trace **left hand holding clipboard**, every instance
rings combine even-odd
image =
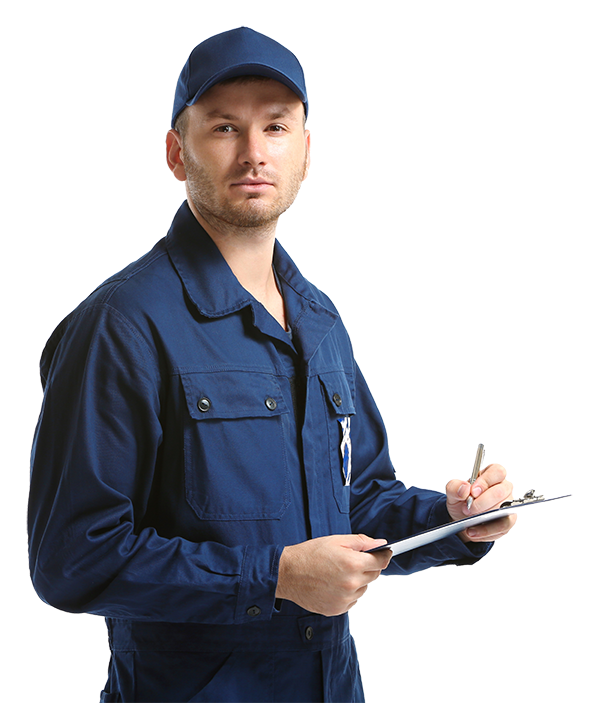
[[[491,464],[481,471],[472,483],[468,481],[457,479],[452,480],[446,485],[447,509],[453,521],[459,520],[491,510],[499,508],[503,503],[512,499],[513,486],[506,478],[507,473],[505,468],[498,464]],[[495,541],[509,532],[515,524],[517,517],[515,513],[496,520],[469,528],[458,535],[464,542],[486,542]],[[468,497],[472,498],[471,508],[467,508]]]

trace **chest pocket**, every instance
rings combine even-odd
[[[352,437],[351,418],[356,414],[351,390],[345,372],[331,372],[319,375],[322,390],[326,416],[326,424],[328,436],[328,449],[331,481],[333,494],[339,509],[343,513],[349,513],[350,497],[351,474],[348,481],[347,471],[351,465],[351,441]],[[344,428],[348,419],[350,424]]]
[[[248,371],[223,371],[180,375],[187,407],[184,434],[185,492],[187,502],[199,518],[213,520],[246,520],[279,519],[290,503],[289,473],[286,459],[285,436],[290,418],[277,378],[271,374]]]

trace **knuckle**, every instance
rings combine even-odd
[[[484,512],[488,509],[485,504],[482,500],[476,500],[472,505],[471,510],[471,514],[476,515],[480,513]]]
[[[348,580],[346,591],[349,593],[356,593],[363,585],[361,580],[357,577],[354,577]]]
[[[505,500],[507,496],[505,486],[502,484],[496,484],[490,488],[492,498],[495,504],[500,503]]]
[[[383,550],[379,556],[378,554],[378,561],[377,559],[378,565],[382,569],[386,568],[391,560],[392,556],[392,550]]]

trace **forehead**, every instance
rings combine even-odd
[[[289,88],[276,80],[251,76],[226,81],[215,85],[200,97],[196,103],[189,108],[197,118],[206,119],[217,116],[230,115],[236,115],[241,118],[256,114],[275,112],[283,114],[289,114],[291,118],[302,119],[304,112],[304,106],[298,96]]]

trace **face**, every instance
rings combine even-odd
[[[284,85],[273,80],[218,84],[205,93],[198,102],[188,108],[185,136],[181,142],[181,156],[189,198],[197,211],[208,224],[217,229],[232,228],[260,228],[275,223],[280,215],[292,204],[307,173],[309,153],[309,134],[304,128],[304,108],[298,97]]]

